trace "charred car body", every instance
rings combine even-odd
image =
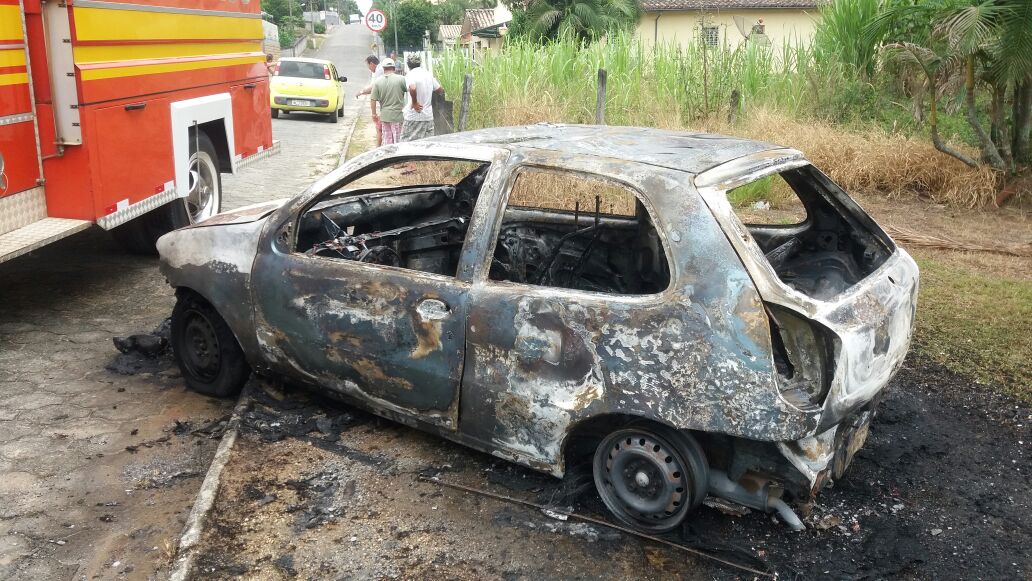
[[[159,241],[163,272],[178,294],[171,339],[186,381],[195,389],[223,396],[239,389],[252,369],[308,383],[393,419],[560,477],[572,463],[590,462],[600,495],[617,518],[642,530],[661,531],[676,527],[709,493],[779,514],[794,527],[802,526],[780,496],[806,499],[841,475],[864,440],[879,395],[903,361],[911,336],[918,282],[917,265],[845,193],[794,150],[737,138],[632,128],[541,125],[470,132],[381,148],[348,162],[293,200],[245,208],[169,234]],[[738,215],[734,192],[776,178],[802,214],[747,225]]]

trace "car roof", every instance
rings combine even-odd
[[[522,149],[538,149],[576,155],[625,160],[697,174],[738,158],[763,151],[786,149],[782,146],[746,139],[715,134],[680,132],[640,127],[548,124],[490,128],[434,137],[427,140],[449,143],[475,143],[515,151]]]
[[[311,63],[318,64],[332,64],[331,60],[309,58],[299,57],[284,57],[278,60],[281,62],[287,61]]]

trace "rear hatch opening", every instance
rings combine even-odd
[[[829,300],[847,290],[879,268],[896,251],[893,242],[854,201],[827,177],[811,165],[805,165],[759,178],[727,191],[728,201],[782,282],[797,291],[818,300]]]

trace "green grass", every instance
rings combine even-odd
[[[770,203],[775,202],[772,196],[773,182],[774,176],[768,176],[736,188],[728,192],[727,195],[729,202],[736,208],[748,207],[759,201],[766,201]]]
[[[1032,281],[987,276],[935,260],[918,258],[921,275],[916,341],[919,351],[954,370],[982,382],[997,384],[1014,396],[1032,404],[1032,308]]]
[[[862,84],[852,80],[847,68],[832,60],[819,58],[812,48],[791,42],[774,49],[751,44],[734,49],[722,47],[681,46],[669,43],[646,49],[627,33],[612,36],[607,41],[584,45],[569,37],[542,45],[518,39],[509,42],[501,52],[484,55],[475,64],[450,51],[443,54],[434,71],[449,95],[460,96],[463,77],[468,72],[475,76],[469,127],[473,128],[513,124],[529,116],[520,114],[520,108],[532,108],[554,119],[569,122],[591,122],[594,117],[598,68],[605,68],[608,72],[606,119],[609,124],[653,125],[662,124],[674,125],[715,114],[724,115],[729,109],[732,93],[737,91],[745,108],[761,105],[795,116],[818,116],[828,119],[839,118],[853,99],[866,98]]]

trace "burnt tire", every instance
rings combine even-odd
[[[170,338],[175,360],[188,387],[196,392],[215,397],[227,397],[237,394],[249,378],[251,370],[232,331],[224,320],[208,302],[194,294],[181,294],[172,313]]]
[[[112,235],[119,244],[132,253],[150,255],[156,254],[156,241],[165,234],[176,229],[184,227],[221,211],[221,176],[219,172],[219,158],[214,144],[202,130],[196,138],[192,130],[189,137],[190,145],[190,170],[191,190],[190,197],[176,199],[162,206],[111,230]],[[205,183],[204,188],[210,188],[211,194],[201,209],[193,201],[195,184],[199,190],[201,182]]]
[[[691,435],[657,424],[635,422],[611,433],[598,444],[593,460],[592,469],[596,488],[604,504],[619,521],[637,530],[648,533],[663,533],[677,528],[691,512],[701,504],[706,495],[708,484],[708,465],[702,448]]]

